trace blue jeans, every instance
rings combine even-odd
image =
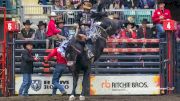
[[[28,91],[32,82],[31,74],[23,74],[23,81],[19,90],[19,95],[26,96],[28,95]]]
[[[160,38],[165,38],[166,34],[165,36],[165,30],[164,32],[163,25],[161,24],[156,24],[157,36],[157,38],[162,39]]]
[[[62,94],[63,93],[65,92],[64,86],[60,84],[60,80],[59,82],[61,75],[62,77],[62,75],[66,68],[66,65],[61,64],[57,64],[55,67],[55,69],[53,73],[52,83],[53,85],[53,90],[52,95],[55,95],[57,90],[58,88]]]

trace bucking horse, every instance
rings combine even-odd
[[[99,58],[103,52],[103,48],[104,49],[106,45],[106,41],[108,37],[116,33],[117,29],[121,28],[122,22],[108,18],[107,14],[104,12],[94,12],[91,17],[94,19],[94,23],[91,25],[89,33],[86,41],[78,40],[82,37],[77,34],[69,38],[67,42],[67,39],[64,43],[66,44],[65,53],[66,60],[71,62],[71,65],[69,65],[69,68],[72,73],[73,79],[73,89],[70,97],[69,98],[70,101],[75,100],[76,91],[77,83],[79,76],[80,71],[83,71],[82,91],[79,98],[81,100],[85,100],[85,95],[87,95],[89,90],[88,91],[89,85],[89,78],[91,70],[91,64]],[[93,51],[94,57],[95,58],[89,59],[87,55],[87,50],[85,49],[85,45],[87,44],[92,46],[91,47],[90,49],[92,53]]]

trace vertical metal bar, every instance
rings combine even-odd
[[[160,41],[159,45],[160,49],[159,54],[160,58],[159,56],[160,65],[159,63],[160,73],[160,88],[164,88],[164,64],[163,66],[164,62],[162,61],[163,59],[162,60],[163,56],[162,58],[163,54],[162,49],[163,51],[162,47],[162,43]],[[162,90],[159,92],[162,94],[165,92]]]
[[[167,67],[168,65],[168,87],[172,88],[173,86],[173,69],[174,71],[173,62],[173,56],[174,58],[172,51],[173,53],[173,51],[172,47],[173,49],[172,45],[173,39],[172,41],[173,35],[171,34],[174,34],[170,31],[167,31],[167,37],[168,35],[167,42],[168,40],[167,45],[167,57],[169,61]],[[172,94],[172,91],[170,90],[169,89],[168,94]]]
[[[13,57],[12,62],[12,74],[13,86],[12,87],[14,88],[12,93],[14,96],[15,92],[15,40],[13,36],[13,49],[12,50],[13,54],[12,52]]]
[[[6,65],[6,52],[5,54],[6,50],[6,41],[7,43],[6,38],[6,31],[7,33],[6,28],[7,30],[6,25],[6,8],[3,7],[2,10],[3,8],[4,16],[4,20],[3,18],[4,26],[4,32],[3,30],[4,34],[3,45],[3,63],[2,70],[3,68],[2,79],[3,79],[2,82],[3,80],[2,87],[3,95],[6,96],[7,94],[6,87],[6,83],[5,85],[6,81],[5,75]]]

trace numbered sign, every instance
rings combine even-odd
[[[163,26],[164,30],[176,30],[176,22],[173,20],[168,19],[168,20],[163,21]]]
[[[8,32],[18,32],[20,29],[20,25],[14,21],[6,21],[6,27]]]

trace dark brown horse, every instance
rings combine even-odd
[[[68,44],[66,48],[66,57],[68,61],[72,61],[73,63],[73,65],[68,67],[72,73],[73,79],[73,88],[70,98],[69,96],[69,100],[75,100],[76,91],[77,83],[79,76],[80,71],[81,71],[85,72],[83,74],[82,91],[80,95],[80,100],[85,100],[85,96],[88,92],[87,93],[89,86],[89,78],[91,67],[90,69],[91,63],[92,63],[98,59],[103,52],[103,48],[104,49],[106,45],[106,41],[107,37],[112,35],[116,33],[117,29],[121,28],[122,24],[121,21],[119,21],[111,19],[108,18],[105,12],[101,12],[103,8],[107,3],[107,1],[109,2],[112,0],[102,0],[102,1],[99,5],[97,12],[92,14],[92,16],[91,16],[94,20],[94,22],[92,26],[91,24],[89,35],[87,36],[88,38],[86,41],[86,42],[79,40],[77,40],[78,35],[76,35],[70,38]],[[85,44],[90,46],[91,47],[90,49],[93,53],[95,57],[91,60],[88,58],[86,49],[85,48]],[[102,3],[104,4],[101,4]]]
[[[93,25],[91,27],[90,35],[88,36],[89,38],[86,42],[79,40],[78,41],[76,37],[79,35],[74,36],[69,40],[68,45],[66,49],[66,57],[68,61],[73,61],[74,64],[73,65],[69,67],[71,72],[72,72],[73,78],[73,89],[70,97],[69,100],[74,100],[75,98],[76,92],[75,92],[77,85],[77,83],[79,76],[80,71],[82,71],[85,73],[83,74],[82,91],[80,96],[80,100],[85,100],[85,95],[88,93],[85,91],[88,91],[89,85],[88,80],[89,82],[89,78],[91,67],[90,69],[91,63],[92,63],[98,59],[103,52],[104,47],[105,49],[106,44],[106,40],[108,36],[110,36],[115,33],[118,28],[120,28],[121,24],[118,22],[113,20],[106,17],[102,18]],[[95,57],[91,60],[87,57],[87,53],[85,48],[85,44],[91,45],[91,48],[90,48],[93,53]],[[98,22],[100,24],[95,24]]]

